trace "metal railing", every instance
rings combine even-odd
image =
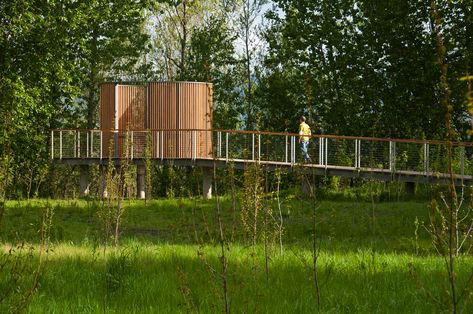
[[[99,159],[128,157],[132,159],[143,159],[147,150],[151,159],[187,159],[191,160],[204,159],[214,159],[228,161],[255,162],[293,166],[302,163],[301,151],[298,144],[299,138],[298,134],[223,130],[201,130],[197,129],[175,130],[134,130],[125,132],[114,130],[63,130],[51,130],[51,159]],[[378,171],[393,173],[410,173],[428,176],[433,176],[448,172],[448,144],[453,146],[452,166],[456,175],[472,174],[473,143],[451,143],[439,141],[425,141],[322,135],[312,135],[309,146],[309,154],[313,160],[308,164],[315,167]],[[128,156],[124,144],[128,143]]]
[[[211,135],[211,131],[191,129],[187,130],[134,130],[130,131],[106,130],[77,130],[64,129],[51,131],[51,159],[94,159],[123,158],[138,159],[145,158],[146,151],[151,159],[183,159],[212,158]]]

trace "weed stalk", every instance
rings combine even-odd
[[[221,274],[223,294],[224,298],[224,303],[225,313],[228,314],[230,313],[229,303],[228,296],[228,286],[227,271],[228,263],[225,252],[226,250],[225,245],[226,247],[222,221],[220,207],[220,201],[218,191],[217,177],[216,170],[216,164],[214,161],[213,173],[215,192],[216,201],[217,217],[219,229],[221,251],[220,262],[222,266],[222,274]]]

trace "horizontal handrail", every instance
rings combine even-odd
[[[333,139],[360,140],[367,141],[390,142],[422,144],[445,145],[451,144],[455,146],[473,147],[473,142],[448,141],[442,140],[429,140],[411,139],[389,138],[382,138],[358,136],[351,136],[327,134],[298,135],[298,133],[280,132],[255,131],[243,130],[206,129],[191,128],[185,129],[132,129],[128,130],[106,129],[90,129],[84,128],[82,129],[52,129],[51,131],[58,132],[56,131],[75,132],[111,132],[115,133],[138,132],[188,132],[192,131],[207,132],[218,132],[234,134],[248,134],[263,135],[286,136],[306,137],[307,136],[314,139],[326,138]]]
[[[320,168],[347,167],[355,171],[362,169],[383,170],[393,175],[408,171],[415,172],[416,175],[428,177],[446,172],[447,149],[451,144],[453,149],[452,162],[457,174],[462,176],[473,171],[472,151],[465,148],[473,146],[473,143],[437,141],[426,141],[399,139],[384,139],[364,137],[344,136],[317,134],[311,135],[312,139],[308,146],[299,147],[297,141],[301,135],[294,133],[268,132],[237,130],[173,129],[118,130],[114,129],[101,130],[96,129],[56,129],[51,131],[51,159],[89,159],[124,158],[129,155],[133,159],[149,158],[162,160],[189,159],[194,161],[198,159],[237,160],[261,163],[280,163],[291,167],[304,161]]]
[[[270,135],[291,136],[304,137],[308,136],[312,138],[325,138],[338,139],[359,140],[372,141],[395,142],[415,143],[420,144],[433,144],[446,145],[450,143],[457,146],[473,146],[473,143],[465,142],[461,142],[457,141],[453,142],[437,140],[428,140],[408,139],[386,138],[367,137],[359,136],[349,136],[341,135],[323,134],[301,135],[297,133],[277,132],[258,131],[236,130],[232,130],[214,129],[211,131],[216,131],[226,133],[230,133]]]

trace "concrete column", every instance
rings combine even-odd
[[[311,180],[310,176],[304,175],[302,177],[301,187],[301,191],[303,195],[308,197],[312,197],[313,189],[310,185],[311,184]]]
[[[203,168],[203,180],[202,184],[203,188],[203,197],[206,199],[211,199],[212,197],[212,185],[213,173],[213,169],[211,168]]]
[[[107,184],[106,179],[106,167],[101,165],[100,167],[101,185],[101,193],[103,198],[108,198]]]
[[[415,183],[413,182],[405,182],[405,190],[406,194],[415,194]]]
[[[79,184],[80,192],[80,196],[83,197],[88,196],[90,191],[89,190],[90,185],[89,178],[89,169],[88,165],[81,165],[80,168],[80,180]]]
[[[145,199],[146,198],[145,189],[145,176],[146,170],[144,165],[138,165],[137,168],[137,198],[141,199]]]

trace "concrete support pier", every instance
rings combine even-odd
[[[145,199],[146,198],[145,187],[145,175],[146,171],[145,166],[141,165],[138,165],[137,168],[137,198],[141,199]]]
[[[80,183],[79,181],[80,196],[83,197],[88,196],[90,191],[89,172],[89,166],[87,165],[81,165],[80,168]]]
[[[213,173],[213,169],[211,168],[203,168],[203,180],[202,184],[203,190],[203,197],[206,199],[211,199],[212,197],[212,187]]]
[[[411,195],[415,194],[415,183],[413,182],[405,182],[405,190],[406,194],[410,194]]]
[[[101,185],[100,189],[101,188],[100,192],[103,198],[108,198],[107,184],[106,179],[106,174],[107,168],[104,166],[100,166],[100,169]]]
[[[313,195],[313,188],[311,185],[311,176],[305,175],[303,175],[302,178],[301,187],[301,191],[304,196],[308,197],[312,197]]]

